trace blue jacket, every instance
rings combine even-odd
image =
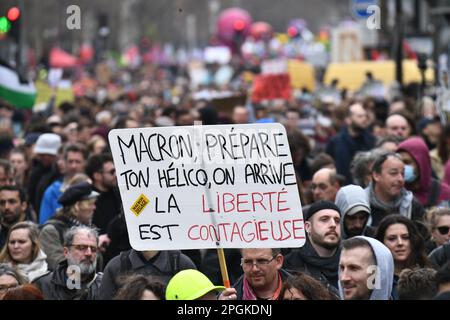
[[[41,203],[39,219],[39,224],[43,224],[50,218],[55,214],[56,210],[62,207],[58,200],[62,193],[61,189],[62,185],[62,180],[57,180],[48,187],[45,192]]]

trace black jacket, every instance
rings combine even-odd
[[[170,278],[180,271],[187,269],[197,269],[195,265],[190,259],[190,258],[178,251],[161,251],[154,257],[147,261],[141,253],[133,249],[129,251],[123,252],[109,261],[104,270],[103,281],[102,279],[100,299],[105,300],[113,299],[118,289],[117,276],[129,274],[143,274],[156,276],[160,277],[163,282],[167,284]]]
[[[441,268],[446,262],[450,261],[450,243],[448,242],[433,250],[429,255],[429,257],[432,263],[433,267],[437,270]]]
[[[307,240],[304,246],[298,249],[292,250],[285,258],[284,263],[284,267],[287,271],[292,273],[299,272],[305,273],[315,278],[320,281],[333,293],[338,295],[338,273],[340,253],[341,249],[339,248],[333,256],[328,258],[320,257],[315,250],[308,239]]]
[[[350,164],[355,154],[359,151],[367,151],[372,149],[375,145],[376,139],[367,129],[359,137],[353,137],[349,134],[347,126],[345,127],[327,143],[325,152],[335,159],[336,163],[337,172],[346,177],[348,183],[351,183],[352,179],[350,171]]]
[[[244,276],[246,275],[242,275],[233,286],[236,289],[237,293],[237,300],[242,300],[243,298],[243,290]],[[287,278],[291,276],[291,274],[285,270],[284,269],[280,269],[281,278],[284,283],[287,279]]]
[[[46,274],[34,280],[33,282],[43,293],[45,300],[93,300],[97,299],[102,278],[102,273],[95,273],[89,282],[81,284],[81,289],[69,289],[67,283],[67,277],[66,272],[68,265],[67,260],[63,260],[58,266],[55,271]]]

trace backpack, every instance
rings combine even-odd
[[[170,267],[171,272],[172,276],[179,272],[180,270],[180,258],[181,252],[178,250],[170,250],[172,251],[168,251]],[[132,249],[126,251],[122,251],[120,254],[120,269],[119,274],[123,274],[132,269],[131,260],[130,262],[129,256],[131,252]]]
[[[42,230],[45,226],[50,225],[54,226],[58,233],[61,244],[65,243],[64,242],[64,233],[67,228],[67,224],[59,220],[54,219],[50,219],[44,224],[39,226],[40,231],[42,231]]]

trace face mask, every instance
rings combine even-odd
[[[414,171],[414,168],[410,165],[405,165],[404,170],[404,179],[406,183],[410,183],[416,180],[417,176]]]

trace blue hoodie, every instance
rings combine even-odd
[[[354,238],[360,238],[366,240],[371,246],[375,255],[377,265],[380,272],[380,288],[373,289],[370,296],[370,300],[389,300],[391,296],[393,284],[394,270],[394,263],[392,255],[390,251],[384,244],[377,240],[373,238],[362,236],[358,236]],[[341,299],[344,300],[344,294],[342,286],[339,280],[339,291]],[[340,268],[339,270],[339,277],[340,275]]]

